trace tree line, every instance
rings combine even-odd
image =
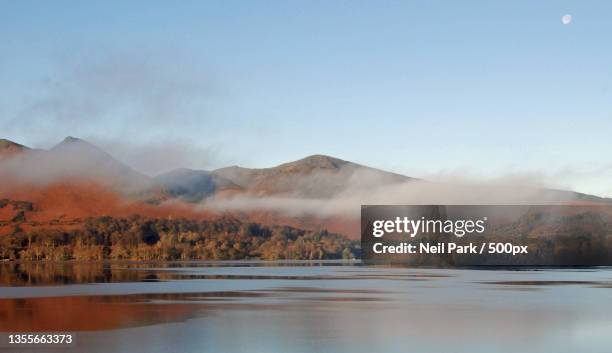
[[[359,257],[359,244],[343,236],[322,230],[307,230],[284,226],[267,226],[228,217],[214,220],[162,219],[149,218],[135,215],[127,218],[99,217],[85,219],[83,225],[77,229],[37,228],[25,231],[16,224],[12,233],[7,236],[0,237],[0,259],[5,260],[159,260],[165,261],[182,260],[239,260],[246,259],[279,260],[286,259],[297,260],[346,259]]]

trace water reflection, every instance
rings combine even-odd
[[[0,331],[15,332],[54,331],[84,331],[107,330],[128,327],[148,325],[170,322],[182,321],[203,314],[202,307],[194,304],[176,303],[156,303],[145,306],[135,305],[138,299],[128,297],[75,297],[28,298],[22,299],[0,299]]]
[[[62,263],[28,262],[20,263],[8,262],[0,265],[0,286],[44,286],[95,283],[152,282],[179,280],[229,279],[238,280],[272,280],[276,279],[293,280],[351,280],[356,278],[369,279],[396,279],[417,281],[437,278],[448,277],[448,274],[420,273],[399,274],[395,273],[352,271],[339,271],[335,273],[318,276],[311,273],[305,275],[231,274],[214,274],[185,272],[171,270],[207,267],[212,268],[219,267],[219,263],[195,263],[200,266],[193,267],[194,263],[186,262],[151,263],[133,263],[93,262],[89,263],[69,262]],[[310,262],[307,266],[326,266],[347,264],[340,262],[331,262]],[[280,262],[272,264],[279,266],[287,266],[291,264],[306,266],[305,262],[288,263]],[[251,264],[259,266],[270,263],[260,262]]]
[[[547,286],[570,285],[581,285],[598,286],[602,286],[609,285],[611,282],[595,281],[580,281],[576,280],[566,281],[555,281],[542,280],[538,281],[497,281],[479,282],[485,284],[499,285],[520,286]]]
[[[217,310],[281,310],[290,306],[290,300],[333,301],[353,302],[358,301],[380,301],[384,299],[376,296],[385,292],[374,290],[326,289],[305,287],[294,287],[290,288],[279,288],[263,291],[192,292],[178,293],[151,293],[97,296],[74,296],[0,299],[0,331],[15,332],[60,331],[96,331],[183,321],[192,318],[208,315]],[[243,299],[263,298],[274,296],[274,300],[268,303],[262,302],[257,303]],[[279,299],[287,300],[282,303]]]
[[[68,263],[64,264],[4,264],[0,266],[0,331],[79,331],[79,345],[74,352],[292,352],[462,352],[572,352],[583,351],[609,353],[612,337],[602,334],[612,328],[612,272],[609,268],[512,271],[420,269],[348,266],[326,264],[261,266],[203,264]]]

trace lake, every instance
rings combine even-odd
[[[612,348],[612,268],[551,269],[441,269],[366,267],[354,262],[297,262],[293,263],[233,262],[223,263],[191,262],[187,263],[48,263],[0,264],[0,332],[74,332],[76,343],[73,347],[56,348],[54,352],[144,352],[148,353],[191,352],[368,352],[573,352],[611,352]],[[50,350],[20,347],[2,349],[8,352],[41,352]]]

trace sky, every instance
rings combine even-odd
[[[180,166],[209,169],[236,164],[249,167],[266,167],[316,154],[325,154],[379,168],[428,179],[475,180],[499,179],[542,184],[612,197],[612,2],[606,1],[312,1],[14,1],[0,0],[0,136],[34,147],[48,148],[70,135],[90,140],[143,172],[154,174]],[[562,23],[565,14],[571,14],[571,23]]]

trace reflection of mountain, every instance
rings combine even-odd
[[[52,222],[74,226],[89,216],[127,217],[133,214],[154,217],[210,218],[214,214],[226,213],[267,224],[287,224],[295,227],[324,228],[356,237],[359,226],[356,221],[360,203],[390,204],[443,203],[450,194],[455,203],[464,201],[466,195],[510,195],[514,197],[509,202],[528,199],[511,188],[495,190],[474,186],[458,190],[447,185],[431,183],[323,155],[316,155],[270,168],[252,169],[235,166],[210,171],[178,169],[153,177],[138,172],[90,143],[77,138],[69,137],[49,150],[35,150],[7,140],[0,140],[0,198],[32,202],[32,210],[15,210],[9,207],[0,208],[0,231],[5,234],[13,229],[6,222],[16,219],[26,222],[22,226]],[[534,189],[529,191],[529,202],[540,200],[552,202],[609,202],[598,197],[560,190]],[[480,202],[479,196],[471,198]]]

